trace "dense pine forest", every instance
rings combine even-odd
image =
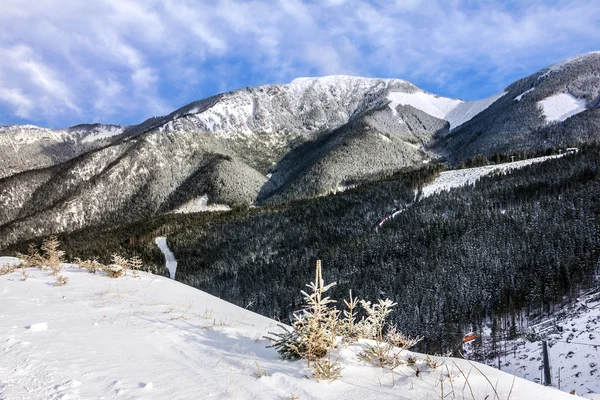
[[[508,332],[518,332],[523,317],[535,317],[551,311],[555,305],[574,299],[580,289],[593,283],[599,271],[600,236],[600,147],[590,146],[577,153],[521,169],[484,178],[474,187],[466,187],[420,199],[419,189],[436,177],[442,167],[432,166],[411,170],[338,194],[275,206],[237,209],[231,212],[204,214],[166,215],[138,224],[117,228],[94,228],[59,237],[70,256],[89,257],[96,255],[106,261],[113,252],[142,256],[146,263],[165,264],[153,241],[156,235],[166,235],[179,262],[176,279],[246,308],[286,322],[303,301],[297,289],[310,279],[316,258],[323,260],[326,281],[338,281],[332,297],[341,301],[352,287],[353,294],[368,299],[389,297],[399,304],[391,318],[407,333],[426,336],[421,348],[430,352],[455,351],[466,328],[480,329],[482,322],[502,318]],[[377,222],[395,210],[404,210],[377,229]],[[25,243],[12,249],[24,251]]]

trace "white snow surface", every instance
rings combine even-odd
[[[0,399],[166,399],[278,399],[296,396],[300,399],[434,399],[454,391],[455,399],[471,399],[472,395],[457,367],[467,373],[475,398],[494,398],[493,389],[484,377],[465,360],[447,358],[443,367],[432,370],[422,361],[423,355],[412,353],[420,358],[416,365],[398,367],[394,372],[364,364],[356,355],[364,345],[340,346],[333,355],[344,367],[341,380],[331,383],[316,383],[304,361],[282,361],[262,336],[275,329],[276,322],[172,280],[142,272],[138,278],[129,275],[115,279],[100,274],[91,274],[70,265],[61,273],[70,280],[66,286],[54,286],[54,279],[49,272],[36,269],[29,271],[33,276],[23,282],[18,271],[0,277]],[[568,394],[515,377],[510,399],[573,399]],[[474,363],[497,388],[500,398],[507,398],[513,383],[513,376],[484,365]],[[47,330],[30,333],[26,327],[41,322],[47,322]],[[260,378],[255,375],[258,366],[268,374]],[[415,374],[417,366],[421,369],[420,377]],[[13,260],[0,258],[0,263]]]
[[[422,194],[423,198],[427,197],[440,192],[467,185],[473,185],[482,177],[497,171],[507,171],[524,167],[528,165],[545,161],[549,159],[561,157],[559,154],[555,156],[547,156],[512,162],[503,164],[464,169],[452,170],[443,172],[430,184],[423,187]]]
[[[506,92],[499,93],[484,99],[472,101],[464,101],[456,99],[442,97],[422,91],[418,91],[413,93],[395,92],[388,93],[388,98],[391,102],[389,106],[394,110],[399,105],[410,105],[424,112],[437,118],[447,120],[450,124],[450,129],[453,129],[467,122],[486,109],[497,100],[506,94]]]
[[[557,387],[560,383],[561,390],[566,391],[574,390],[588,398],[600,399],[600,340],[600,292],[596,291],[577,298],[577,304],[555,310],[553,314],[556,318],[556,325],[560,328],[547,334],[548,350],[551,369],[552,384]],[[502,369],[508,371],[514,371],[517,376],[530,380],[540,381],[540,369],[542,353],[540,340],[530,341],[520,338],[515,340],[500,341],[498,347],[503,350],[500,358]],[[488,361],[497,365],[497,359]],[[594,398],[593,393],[598,394]]]
[[[208,195],[204,195],[190,200],[179,206],[175,209],[170,212],[173,213],[186,213],[207,212],[226,211],[230,211],[231,207],[225,204],[218,204],[214,203],[208,204]]]
[[[450,124],[450,129],[454,129],[467,122],[482,112],[499,99],[504,96],[507,92],[502,92],[483,99],[463,102],[459,104],[447,114],[445,118]]]
[[[538,105],[541,109],[546,119],[551,122],[563,121],[570,117],[586,110],[586,101],[583,99],[578,99],[569,94],[563,93],[557,93],[538,102]]]
[[[175,277],[177,266],[177,261],[174,255],[168,246],[166,237],[156,237],[155,242],[165,257],[167,269],[169,270],[171,280],[176,278]]]
[[[417,91],[413,93],[397,92],[390,92],[387,97],[391,102],[389,106],[394,110],[399,105],[409,105],[426,113],[440,119],[447,119],[447,115],[458,106],[464,102],[462,100],[442,97],[429,93],[421,91]]]
[[[91,142],[98,140],[103,140],[120,134],[124,132],[125,127],[121,126],[107,126],[101,125],[94,129],[86,136],[82,139],[82,143],[86,143]]]

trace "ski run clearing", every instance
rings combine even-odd
[[[525,380],[487,366],[459,359],[439,358],[440,366],[434,369],[426,365],[424,355],[413,353],[418,359],[414,365],[403,365],[392,371],[368,365],[356,358],[362,345],[340,346],[333,355],[344,367],[341,380],[330,383],[315,381],[304,361],[282,361],[274,350],[266,347],[268,343],[262,336],[276,328],[276,321],[269,319],[167,278],[144,273],[114,279],[101,274],[91,274],[72,265],[65,265],[62,274],[70,280],[66,286],[56,286],[50,271],[27,268],[25,280],[20,269],[0,277],[0,399],[8,399],[270,399],[455,399],[573,399],[569,394]],[[0,257],[0,264],[18,261]]]
[[[507,163],[473,168],[445,171],[440,174],[433,182],[422,189],[422,198],[427,197],[437,193],[466,185],[474,185],[480,179],[485,176],[497,171],[501,171],[505,172],[514,169],[522,168],[529,165],[545,161],[554,158],[562,157],[560,155],[535,158]]]

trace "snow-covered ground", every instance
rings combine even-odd
[[[445,171],[440,174],[432,183],[424,187],[422,191],[422,197],[424,198],[439,192],[448,190],[466,185],[474,185],[479,179],[496,171],[507,171],[520,168],[536,163],[542,162],[552,158],[562,157],[559,155],[554,156],[547,156],[501,164],[473,168]]]
[[[556,328],[550,331],[547,335],[549,359],[551,368],[552,384],[566,391],[574,390],[591,398],[600,399],[600,290],[580,297],[576,305],[567,307],[554,312]],[[519,339],[505,342],[501,341],[499,347],[504,354],[500,357],[502,369],[513,372],[518,376],[533,381],[539,382],[542,356],[541,339],[545,335],[540,335],[540,340],[530,341]],[[595,398],[590,393],[597,393]],[[497,366],[496,359],[492,361]]]
[[[389,105],[394,111],[398,105],[409,105],[426,113],[440,119],[446,119],[447,114],[463,102],[462,100],[442,97],[430,93],[419,91],[413,93],[397,92],[390,92],[387,97],[391,102]]]
[[[477,115],[485,110],[496,101],[505,95],[507,92],[502,92],[483,99],[463,102],[448,113],[445,118],[450,124],[450,129],[454,129],[474,118]]]
[[[208,195],[203,195],[203,196],[192,199],[181,205],[172,211],[172,213],[190,213],[203,212],[226,211],[230,211],[231,209],[228,205],[224,204],[208,204]]]
[[[161,251],[164,255],[166,262],[166,266],[169,271],[170,277],[171,279],[175,279],[175,277],[177,266],[177,261],[174,255],[168,246],[166,237],[156,237],[155,242]]]
[[[548,97],[538,102],[538,105],[541,109],[546,119],[551,122],[563,121],[570,117],[586,110],[586,103],[585,99],[578,99],[569,94],[564,93],[560,93]]]
[[[356,357],[361,344],[339,348],[334,355],[344,367],[341,380],[331,383],[316,383],[303,361],[282,361],[262,336],[275,328],[276,322],[169,279],[145,273],[113,279],[100,273],[92,274],[68,264],[62,274],[70,280],[66,286],[55,286],[53,276],[47,271],[28,269],[29,278],[24,280],[20,270],[0,276],[0,399],[212,399],[231,398],[254,399],[431,399],[442,398],[473,399],[494,398],[497,390],[499,399],[573,399],[568,394],[518,378],[494,368],[457,359],[440,359],[443,365],[434,370],[425,365],[423,355],[415,354],[419,359],[415,365],[398,367],[394,372],[365,364]],[[0,264],[16,261],[10,258],[0,258]],[[458,367],[470,378],[468,386]],[[261,377],[256,376],[259,368],[266,373]]]

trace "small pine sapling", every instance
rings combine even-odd
[[[136,256],[135,256],[128,260],[128,267],[132,272],[135,278],[139,276],[139,272],[142,268],[143,266],[143,262],[140,257]]]
[[[327,359],[319,359],[314,362],[313,371],[314,376],[317,381],[324,380],[334,381],[341,378],[341,374],[342,368],[338,361],[331,362],[331,356],[328,356]]]
[[[320,374],[330,369],[333,371],[337,368],[341,369],[337,363],[326,365],[318,361],[328,354],[329,350],[335,347],[336,341],[336,334],[339,328],[339,311],[330,305],[336,302],[323,294],[336,284],[334,283],[325,285],[322,276],[321,260],[317,260],[315,280],[306,286],[311,289],[310,293],[302,291],[306,303],[301,313],[294,315],[295,321],[291,330],[281,326],[283,332],[277,333],[269,333],[275,337],[267,337],[272,343],[269,347],[275,348],[283,359],[292,359],[301,358],[306,360],[309,368],[317,369],[321,372],[314,372]]]
[[[62,266],[61,264],[65,262],[64,256],[65,252],[59,249],[60,243],[56,237],[57,236],[51,236],[43,241],[41,248],[44,255],[44,264],[51,269],[53,275],[57,275],[61,270]]]
[[[26,255],[21,253],[17,253],[17,257],[21,260],[23,266],[28,267],[32,267],[43,268],[45,261],[36,246],[31,242],[28,247],[28,254]]]
[[[370,302],[361,301],[361,304],[365,310],[368,316],[359,323],[364,335],[375,340],[375,344],[366,344],[364,350],[359,354],[359,358],[367,362],[382,368],[386,367],[392,369],[396,368],[404,362],[401,353],[405,350],[414,346],[422,340],[422,338],[411,338],[398,331],[395,326],[389,327],[385,335],[386,317],[390,314],[395,303],[388,299],[384,300],[379,299],[378,304],[371,306]]]
[[[344,318],[341,320],[340,327],[340,332],[342,335],[344,343],[353,343],[357,341],[359,337],[359,331],[355,325],[356,311],[357,306],[360,302],[360,300],[352,297],[352,289],[349,292],[349,301],[344,300],[347,310],[343,311]]]

